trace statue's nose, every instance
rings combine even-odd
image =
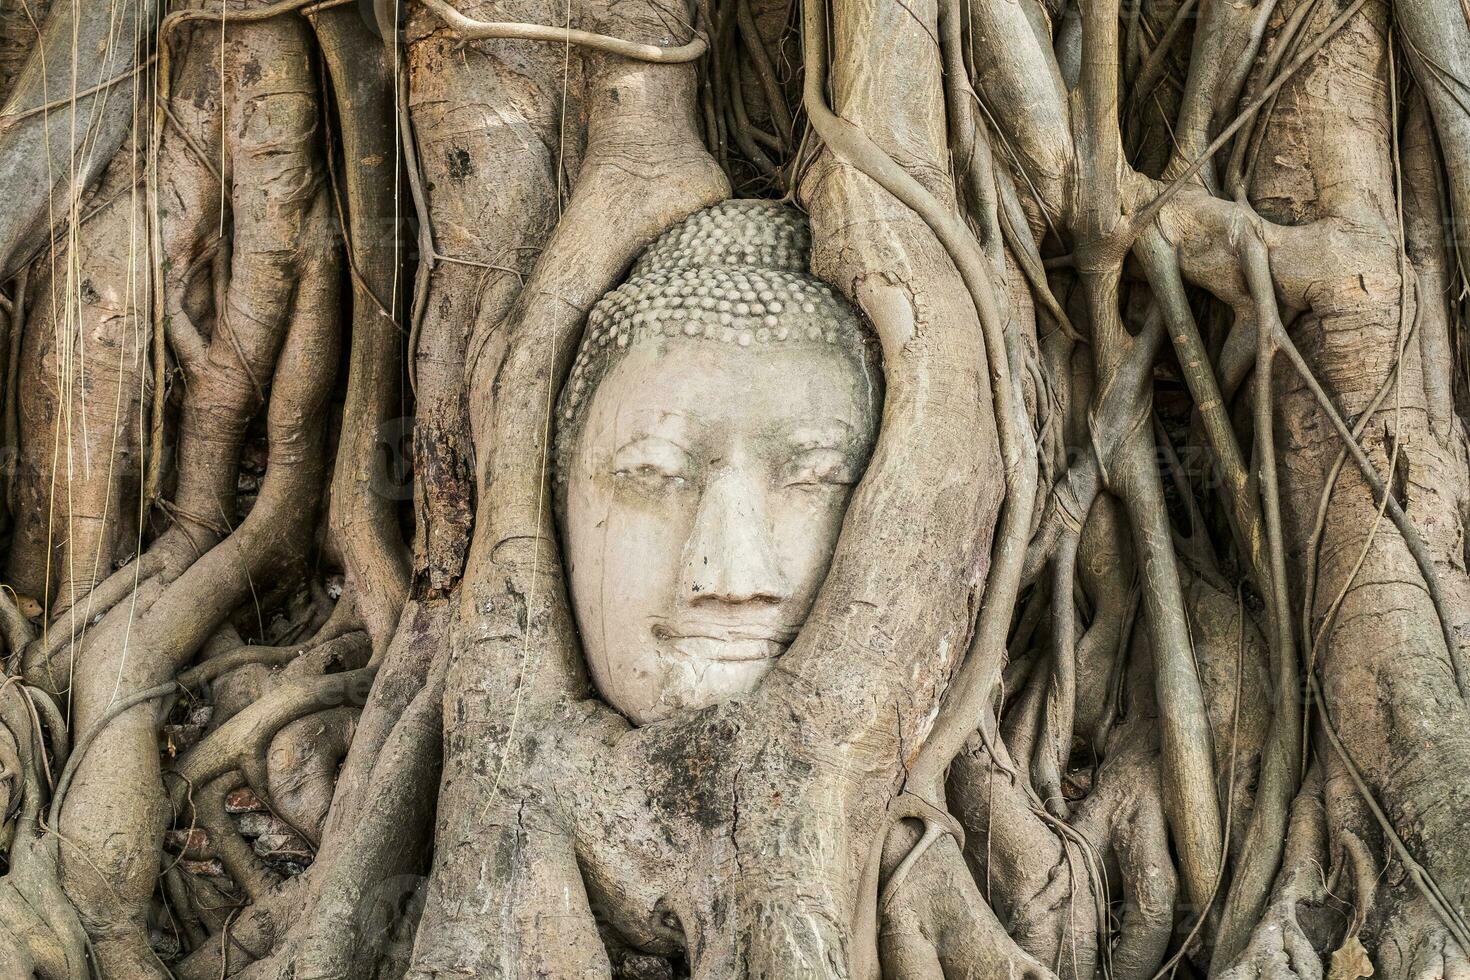
[[[702,498],[686,548],[682,582],[683,598],[686,602],[779,603],[790,596],[790,588],[781,566],[770,518],[765,487],[734,470],[719,473],[708,486]]]

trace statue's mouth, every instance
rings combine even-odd
[[[656,637],[667,642],[682,655],[697,659],[718,662],[753,662],[771,660],[781,656],[795,637],[796,631],[752,625],[737,627],[684,625],[677,628],[659,623],[652,629]]]

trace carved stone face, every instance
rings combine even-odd
[[[630,349],[598,383],[569,462],[563,520],[573,604],[593,680],[602,697],[638,725],[752,690],[800,630],[828,568],[848,500],[872,449],[879,399],[869,365],[857,353],[820,341],[743,346],[672,336]]]

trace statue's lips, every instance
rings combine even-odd
[[[719,662],[752,662],[770,660],[780,656],[795,638],[795,632],[757,627],[730,628],[685,626],[672,627],[661,624],[654,628],[655,636],[666,641],[681,654],[696,659]]]

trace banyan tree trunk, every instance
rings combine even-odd
[[[1470,7],[1441,0],[787,0],[540,0],[0,2],[0,428],[5,464],[0,480],[0,976],[22,978],[949,978],[1470,978],[1470,595],[1464,222],[1470,207]],[[597,306],[662,234],[731,197],[778,200],[810,224],[810,273],[857,310],[881,353],[882,422],[809,613],[777,664],[753,691],[639,727],[594,686],[579,636],[553,472],[558,401]]]

